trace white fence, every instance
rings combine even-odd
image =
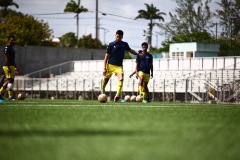
[[[163,93],[167,92],[176,93],[184,93],[188,92],[193,93],[206,93],[210,84],[216,91],[220,91],[221,86],[236,81],[240,79],[240,57],[214,57],[210,58],[203,58],[181,59],[154,59],[153,66],[154,64],[154,78],[149,81],[149,91],[152,93]],[[69,68],[67,72],[47,78],[31,78],[31,74],[29,74],[25,77],[16,77],[15,89],[27,91],[61,91],[59,92],[70,91],[76,92],[81,91],[92,91],[99,92],[101,87],[102,74],[103,68],[103,60],[95,60],[91,61],[76,61],[65,63],[61,66],[56,66],[46,69],[40,71],[52,74],[52,70],[58,70],[55,68],[59,68],[62,70],[55,73],[61,73],[65,66]],[[135,60],[124,60],[124,83],[122,91],[127,92],[137,93],[138,89],[138,80],[133,77],[130,80],[129,76],[135,69]],[[113,75],[106,88],[106,91],[111,92],[115,92],[117,88],[117,78]],[[38,74],[38,72],[34,72],[34,74]]]

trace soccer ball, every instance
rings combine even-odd
[[[98,97],[98,101],[101,103],[106,103],[107,102],[107,98],[106,94],[100,94]]]
[[[126,102],[130,102],[130,97],[131,99],[130,95],[126,95],[124,98],[124,99]]]
[[[141,95],[138,95],[136,98],[137,103],[138,102],[142,102],[143,98]]]
[[[136,102],[136,96],[134,95],[132,95],[130,99],[132,102]]]
[[[25,98],[25,94],[21,92],[21,93],[18,94],[18,100],[24,100]]]

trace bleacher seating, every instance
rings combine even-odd
[[[207,58],[205,63],[204,59],[188,59],[172,60],[170,59],[154,60],[154,74],[148,85],[150,92],[168,92],[185,93],[187,91],[191,93],[198,92],[204,92],[208,91],[208,86],[213,87],[216,91],[220,90],[222,86],[240,79],[240,57],[233,57],[231,58]],[[26,77],[16,78],[19,82],[17,88],[25,87],[24,90],[37,90],[60,91],[100,91],[102,78],[103,78],[102,71],[103,65],[103,61],[99,60],[93,61],[74,61],[72,70],[63,74],[55,76],[51,78],[24,78]],[[124,60],[124,79],[123,92],[137,92],[138,88],[138,81],[135,77],[129,78],[129,76],[135,69],[135,60]],[[107,91],[116,91],[118,81],[116,76],[113,75],[106,88]]]

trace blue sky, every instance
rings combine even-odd
[[[168,13],[173,11],[176,5],[174,0],[117,0],[98,0],[99,6],[99,12],[107,13],[105,16],[99,13],[100,27],[99,39],[104,43],[108,44],[110,42],[114,40],[116,30],[121,29],[124,31],[124,36],[123,40],[128,42],[131,48],[136,50],[141,48],[140,46],[143,41],[145,41],[145,37],[143,35],[143,30],[146,30],[147,28],[148,21],[144,20],[133,20],[138,14],[138,10],[142,9],[146,9],[144,3],[148,3],[149,4],[153,3],[161,12],[164,12],[168,15],[164,16],[165,22],[169,21]],[[54,37],[59,37],[68,32],[72,32],[76,33],[76,20],[73,13],[63,14],[51,14],[54,13],[64,13],[64,9],[69,0],[40,0],[13,0],[20,6],[16,10],[26,14],[32,15],[38,19],[41,19],[48,23],[51,29],[55,32],[53,33]],[[79,27],[79,35],[81,38],[82,35],[91,34],[95,37],[95,20],[96,0],[81,0],[81,4],[91,12],[80,14]],[[163,31],[159,30],[160,29],[155,26],[153,39],[152,43],[154,47],[159,46],[160,48],[160,44],[165,38]],[[217,5],[215,2],[221,0],[213,0],[210,8],[215,9]],[[13,6],[12,9],[16,9]]]

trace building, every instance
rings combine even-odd
[[[208,57],[217,57],[219,52],[220,46],[219,44],[215,43],[208,43],[190,42],[185,42],[183,43],[176,43],[170,44],[169,55],[170,58],[174,59],[183,58]]]

